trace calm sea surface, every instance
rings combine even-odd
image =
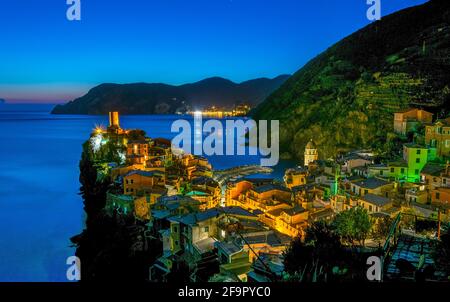
[[[57,116],[49,114],[53,106],[49,105],[26,105],[0,104],[0,263],[0,281],[66,281],[66,258],[74,254],[74,250],[70,245],[70,237],[80,232],[83,227],[84,215],[82,201],[79,195],[78,166],[82,144],[87,138],[95,125],[108,125],[107,116],[91,116],[71,115]],[[122,128],[139,128],[145,130],[150,137],[163,137],[171,139],[176,135],[170,132],[171,123],[180,116],[122,116],[121,121]],[[259,163],[259,157],[237,156],[235,157],[213,157],[209,159],[216,170],[238,165]],[[273,177],[281,178],[285,168],[295,166],[295,162],[283,161],[276,167]]]

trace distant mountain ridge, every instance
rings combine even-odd
[[[328,158],[355,148],[371,148],[382,151],[394,143],[396,137],[393,131],[393,112],[411,107],[418,107],[433,112],[436,117],[446,117],[450,112],[450,0],[431,0],[425,4],[405,9],[382,18],[338,42],[309,62],[291,77],[251,113],[255,119],[271,119],[280,120],[280,145],[284,157],[292,157],[302,160],[305,146],[312,137],[318,146],[320,158]]]
[[[93,88],[85,95],[66,104],[57,106],[53,109],[52,114],[105,114],[110,111],[119,111],[123,114],[172,114],[180,110],[184,110],[188,108],[201,109],[210,105],[229,107],[244,102],[254,106],[260,103],[288,79],[290,75],[282,75],[273,79],[263,78],[237,83],[218,77],[210,78],[194,83],[177,86],[158,83],[108,84],[102,84]]]

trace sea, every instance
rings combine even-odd
[[[54,105],[40,104],[0,104],[0,282],[66,282],[67,258],[74,255],[75,250],[69,239],[83,230],[85,217],[82,200],[79,194],[80,187],[78,166],[83,142],[87,140],[91,132],[96,126],[108,126],[108,116],[78,115],[54,115],[50,113]],[[171,139],[177,134],[171,132],[171,126],[174,121],[181,118],[191,119],[177,115],[131,115],[120,117],[121,127],[128,129],[143,129],[152,138],[160,137]],[[226,169],[235,166],[260,163],[259,156],[216,156],[208,157],[214,169]],[[297,165],[294,161],[281,160],[271,177],[282,179],[285,169]]]

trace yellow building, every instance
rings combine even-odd
[[[369,214],[380,213],[384,213],[391,208],[392,208],[392,201],[388,198],[385,197],[372,194],[367,194],[359,198],[358,203],[359,206],[367,210]]]
[[[450,157],[450,116],[446,119],[437,121],[433,124],[427,125],[425,131],[425,142],[428,146],[432,148],[436,148],[436,155],[441,158],[446,157]]]
[[[262,186],[256,187],[249,190],[246,195],[245,201],[244,208],[249,209],[256,209],[260,210],[264,212],[268,211],[275,206],[281,203],[289,203],[291,200],[291,191],[287,188],[279,185],[273,184],[268,184]]]
[[[377,178],[369,178],[364,180],[356,181],[351,183],[351,193],[359,196],[363,196],[367,194],[382,195],[387,197],[394,187],[394,184],[390,182]]]
[[[309,212],[300,206],[296,206],[292,208],[284,209],[281,213],[281,215],[277,218],[276,223],[276,230],[291,237],[303,236],[303,231],[307,226],[307,221],[309,216]]]
[[[318,160],[318,150],[316,145],[313,141],[312,139],[311,139],[306,146],[304,154],[304,164],[305,166],[309,166],[309,164],[314,162],[314,161]]]
[[[291,189],[297,186],[304,185],[307,183],[308,171],[307,169],[300,168],[296,168],[294,169],[290,169],[286,170],[284,178],[285,184],[287,188]]]
[[[355,206],[357,206],[357,202],[358,198],[353,196],[349,196],[346,194],[338,194],[336,195],[331,197],[330,200],[331,207],[333,211],[338,213],[344,211],[345,211]]]

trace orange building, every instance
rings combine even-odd
[[[147,159],[148,161],[149,149],[149,145],[147,141],[143,140],[140,140],[136,141],[129,141],[127,145],[127,152],[126,156],[127,160],[127,163],[132,165],[135,164],[142,164],[145,168],[146,164]]]
[[[245,203],[245,208],[254,209],[258,209],[265,212],[278,205],[278,204],[291,202],[291,191],[287,188],[279,185],[273,184],[265,185],[250,189],[246,194]]]
[[[446,118],[448,119],[440,120],[436,121],[435,123],[430,125],[426,125],[425,136],[425,142],[428,146],[432,148],[436,148],[436,155],[439,157],[450,157],[450,117]]]
[[[225,194],[225,197],[227,206],[241,206],[243,205],[238,203],[245,203],[246,194],[249,190],[259,186],[270,184],[273,182],[273,179],[267,178],[243,178],[228,182]]]
[[[432,204],[437,205],[449,205],[450,203],[450,187],[440,187],[435,189],[434,189],[431,194],[431,198]]]
[[[395,132],[404,136],[409,132],[415,130],[420,124],[431,123],[433,118],[433,114],[424,110],[418,109],[409,109],[402,112],[394,113],[394,132]]]
[[[164,178],[164,174],[159,171],[149,171],[133,170],[124,176],[123,181],[123,187],[125,195],[145,195],[145,191],[151,190],[155,186],[164,186],[165,182]]]
[[[303,230],[307,227],[307,223],[309,215],[309,212],[300,206],[295,206],[295,207],[288,209],[283,210],[281,214],[278,218],[276,222],[276,227],[277,231],[292,237],[303,236]]]

